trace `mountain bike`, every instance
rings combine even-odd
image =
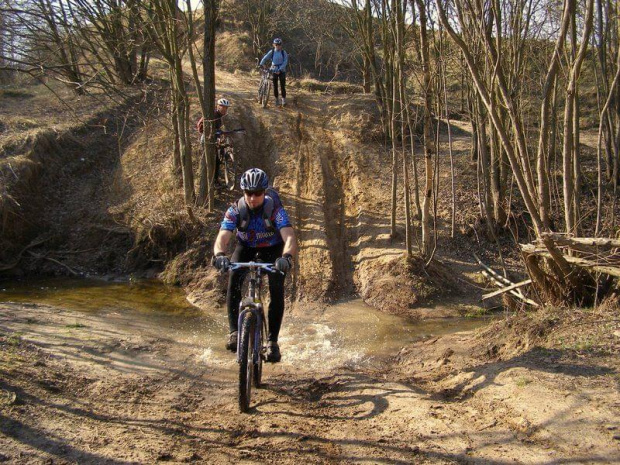
[[[259,66],[260,70],[261,76],[258,89],[258,103],[264,108],[266,107],[270,94],[271,85],[272,77],[272,73],[271,69],[263,66]]]
[[[238,161],[230,138],[226,136],[233,133],[245,132],[245,128],[239,128],[228,131],[216,131],[216,138],[217,155],[220,162],[220,166],[224,176],[224,185],[230,190],[234,190],[236,177],[238,167]]]
[[[247,412],[250,405],[252,386],[259,388],[261,384],[263,362],[266,358],[266,347],[264,343],[264,336],[267,332],[265,315],[261,298],[262,276],[263,272],[282,273],[274,268],[274,264],[250,261],[231,263],[229,271],[245,268],[249,270],[248,291],[246,296],[240,303],[238,323],[237,360],[239,364],[239,407],[242,412]]]

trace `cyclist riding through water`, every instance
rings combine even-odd
[[[264,66],[269,60],[271,63],[271,69],[273,73],[273,82],[274,96],[276,100],[276,105],[280,104],[284,106],[286,103],[286,69],[288,62],[288,53],[282,49],[282,39],[276,37],[273,42],[273,49],[268,52],[260,61],[260,66]],[[280,82],[282,98],[281,101],[279,100],[278,85],[278,81]]]
[[[214,113],[214,123],[216,131],[221,131],[223,123],[223,118],[227,115],[228,109],[231,105],[228,99],[224,98],[220,98],[217,102],[216,109]],[[203,146],[205,142],[204,125],[204,117],[201,117],[197,123],[196,127],[201,136],[200,142]],[[219,156],[215,156],[215,164],[214,179],[218,182],[219,173],[221,162]]]
[[[281,360],[278,338],[284,313],[284,284],[286,272],[290,271],[297,248],[295,234],[287,214],[274,190],[268,188],[269,181],[266,173],[259,168],[252,168],[243,174],[240,181],[243,196],[234,204],[230,206],[226,212],[214,245],[213,265],[219,270],[227,270],[232,262],[246,262],[259,260],[269,263],[275,263],[275,268],[282,273],[272,273],[268,275],[269,282],[270,302],[268,310],[268,334],[267,361],[275,363]],[[241,299],[241,289],[248,269],[239,269],[231,272],[228,285],[227,304],[230,333],[226,343],[226,349],[235,352],[237,348],[239,303]],[[230,260],[226,255],[230,241],[236,229],[237,244]]]

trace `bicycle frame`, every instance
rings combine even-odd
[[[261,387],[262,365],[265,358],[266,348],[263,343],[263,337],[267,331],[261,295],[262,280],[261,275],[263,271],[278,272],[271,263],[250,262],[244,263],[238,262],[230,264],[228,269],[232,271],[243,268],[247,269],[250,275],[248,293],[239,306],[238,334],[237,343],[237,360],[239,367],[239,405],[241,412],[248,412],[251,400],[252,385],[257,388]]]
[[[232,142],[227,136],[220,135],[216,142],[217,156],[223,168],[223,175],[226,186],[231,190],[235,187],[236,169],[234,149]]]
[[[261,332],[265,335],[267,331],[264,310],[261,298],[262,282],[262,271],[275,272],[279,272],[274,269],[272,264],[257,262],[249,262],[245,263],[232,263],[230,267],[231,271],[242,268],[249,268],[249,273],[248,292],[246,297],[240,302],[238,322],[238,328],[240,328],[247,312],[252,312],[256,317],[257,323],[255,329],[254,340],[253,363],[258,363],[258,357],[261,357],[263,352]],[[241,364],[241,338],[238,338],[237,345],[237,361]]]
[[[266,81],[268,80],[271,81],[272,77],[272,70],[269,68],[261,68],[261,84]]]

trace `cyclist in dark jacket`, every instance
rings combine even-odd
[[[241,177],[240,184],[244,194],[237,203],[227,209],[214,245],[213,265],[220,270],[226,270],[231,262],[246,262],[258,259],[268,263],[274,263],[277,270],[286,273],[291,269],[293,257],[296,253],[296,241],[295,234],[287,214],[280,202],[276,202],[264,193],[268,187],[268,178],[265,172],[256,167],[245,172]],[[268,339],[267,362],[279,362],[281,358],[278,342],[278,337],[284,312],[284,283],[285,275],[276,273],[268,274],[269,283],[270,301],[268,312]],[[247,269],[241,269],[231,272],[228,285],[227,304],[230,333],[226,345],[227,350],[236,351],[237,345],[239,304],[241,299],[241,290]],[[226,255],[229,243],[236,229],[237,244],[230,260]],[[269,205],[271,213],[267,219],[265,212]]]
[[[228,99],[222,98],[217,101],[216,111],[215,109],[214,116],[215,130],[220,131],[223,124],[222,120],[226,115],[231,104]],[[200,142],[203,146],[205,142],[204,127],[204,117],[201,117],[197,123],[196,127],[201,136]],[[221,163],[220,156],[216,156],[215,165],[214,178],[216,183],[218,182],[220,165]]]
[[[276,101],[276,105],[280,104],[285,105],[286,103],[286,69],[288,62],[288,53],[282,49],[282,39],[276,37],[273,42],[274,48],[265,55],[260,62],[260,66],[264,66],[269,61],[271,61],[271,68],[273,72],[273,84],[274,94]],[[278,81],[280,82],[282,98],[281,102],[279,101],[278,86]]]

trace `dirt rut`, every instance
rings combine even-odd
[[[229,127],[238,123],[246,128],[247,134],[239,144],[243,169],[255,166],[265,169],[270,176],[294,222],[298,238],[300,251],[292,281],[293,293],[299,301],[332,301],[355,293],[354,266],[351,250],[355,250],[357,218],[350,215],[350,182],[347,170],[343,163],[343,152],[334,139],[332,132],[324,128],[329,121],[330,116],[317,110],[320,106],[320,97],[306,96],[294,100],[291,106],[284,109],[259,108],[247,93],[231,92],[230,96],[235,100],[235,114],[230,117]]]

